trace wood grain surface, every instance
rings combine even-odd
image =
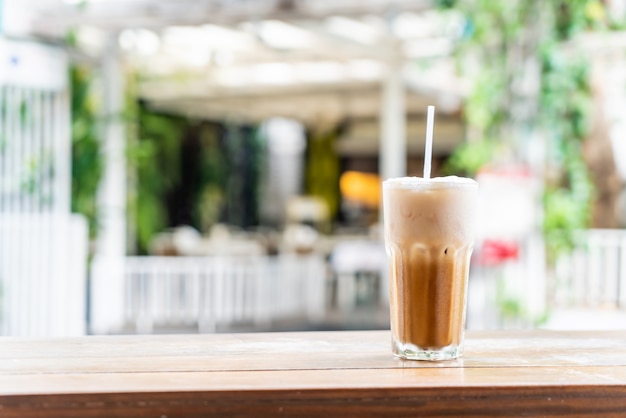
[[[391,356],[389,331],[360,332],[333,332],[136,336],[97,336],[63,339],[0,338],[0,417],[165,417],[226,416],[501,416],[626,416],[626,332],[551,332],[547,331],[468,333],[464,358],[457,361],[432,363],[400,360]]]

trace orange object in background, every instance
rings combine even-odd
[[[363,205],[371,208],[375,208],[379,207],[381,200],[381,186],[380,177],[376,174],[353,171],[346,171],[340,178],[340,190],[343,198]]]

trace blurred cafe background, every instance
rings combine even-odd
[[[433,174],[472,176],[480,183],[480,219],[469,284],[468,329],[540,328],[563,329],[625,329],[626,321],[626,0],[0,0],[0,335],[44,336],[93,334],[365,329],[389,328],[386,257],[381,235],[381,181],[388,177],[422,174],[426,106],[436,105],[433,156]]]

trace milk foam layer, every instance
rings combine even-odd
[[[383,193],[386,230],[386,235],[389,240],[406,245],[412,245],[416,242],[422,242],[427,245],[459,245],[466,242],[472,242],[474,234],[476,213],[476,190],[478,183],[472,179],[452,176],[429,179],[425,179],[417,177],[407,177],[390,179],[384,182]]]
[[[452,188],[455,187],[464,187],[471,186],[475,187],[479,184],[474,180],[470,178],[454,176],[447,176],[445,177],[438,177],[427,179],[419,177],[403,177],[391,178],[384,181],[383,184],[386,187],[413,189],[435,188],[446,187]]]

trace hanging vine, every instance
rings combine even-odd
[[[439,1],[442,8],[454,8],[465,16],[465,27],[458,43],[457,57],[464,75],[474,81],[474,89],[465,104],[464,115],[468,128],[468,142],[458,149],[449,160],[448,168],[473,175],[482,167],[495,161],[511,159],[520,154],[520,146],[512,132],[539,128],[547,138],[547,177],[545,181],[543,228],[550,258],[572,247],[575,231],[589,226],[593,189],[589,177],[588,168],[582,158],[581,146],[590,129],[591,94],[589,84],[589,62],[568,47],[582,30],[602,30],[616,26],[607,17],[603,4],[597,0],[540,0],[496,2],[488,0]],[[539,88],[533,96],[523,91],[529,72],[535,71]]]
[[[97,110],[97,104],[94,98],[92,86],[94,76],[93,71],[90,67],[73,63],[69,71],[71,95],[71,139],[72,143],[71,154],[71,211],[86,216],[89,227],[89,235],[92,239],[97,235],[98,217],[97,193],[102,176],[104,165],[101,149],[101,140],[99,134],[100,125]]]

